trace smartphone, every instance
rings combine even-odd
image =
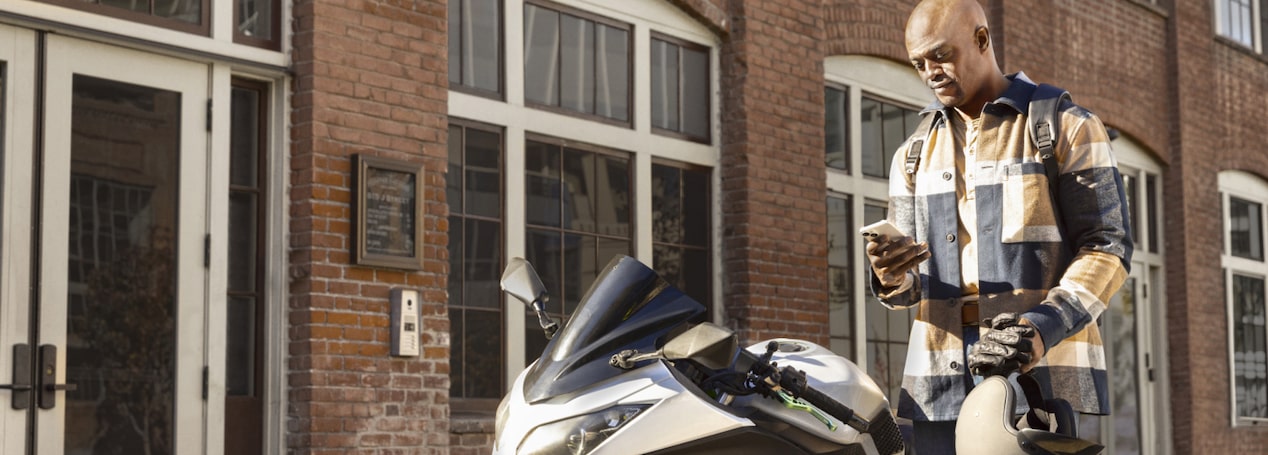
[[[882,220],[875,223],[870,224],[859,229],[860,234],[870,240],[878,236],[883,235],[893,239],[907,236],[887,220]]]

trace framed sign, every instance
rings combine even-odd
[[[423,196],[422,181],[423,166],[402,161],[357,154],[353,158],[355,195],[353,213],[354,219],[354,262],[360,265],[379,266],[415,270],[421,270],[423,265],[422,246],[424,237],[421,217]]]

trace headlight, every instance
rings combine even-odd
[[[532,455],[579,455],[588,454],[624,425],[635,417],[650,405],[626,405],[613,407],[598,412],[551,423],[540,426],[532,430],[520,446],[517,453]]]

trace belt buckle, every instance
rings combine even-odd
[[[978,302],[974,301],[970,302],[962,302],[961,315],[961,321],[963,326],[978,326],[981,324],[980,313],[980,308]]]

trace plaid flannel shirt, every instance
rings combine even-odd
[[[983,108],[976,163],[976,232],[980,312],[983,319],[1004,312],[1018,312],[1037,325],[1048,351],[1035,370],[1047,396],[1067,399],[1079,413],[1109,414],[1108,385],[1103,344],[1096,321],[1127,276],[1132,251],[1125,194],[1105,127],[1094,114],[1070,102],[1061,106],[1056,148],[1059,169],[1057,197],[1051,197],[1045,169],[1031,141],[1025,116],[1035,84],[1018,72],[1003,95]],[[918,241],[928,242],[933,257],[908,274],[919,283],[892,295],[881,295],[878,281],[873,276],[871,285],[883,304],[892,309],[916,308],[917,314],[911,331],[898,414],[919,421],[955,420],[967,392],[961,311],[963,300],[960,250],[957,243],[956,143],[947,122],[939,122],[925,143],[915,175],[908,179],[903,168],[909,139],[894,156],[890,182],[889,219]],[[935,101],[922,115],[947,108]]]

